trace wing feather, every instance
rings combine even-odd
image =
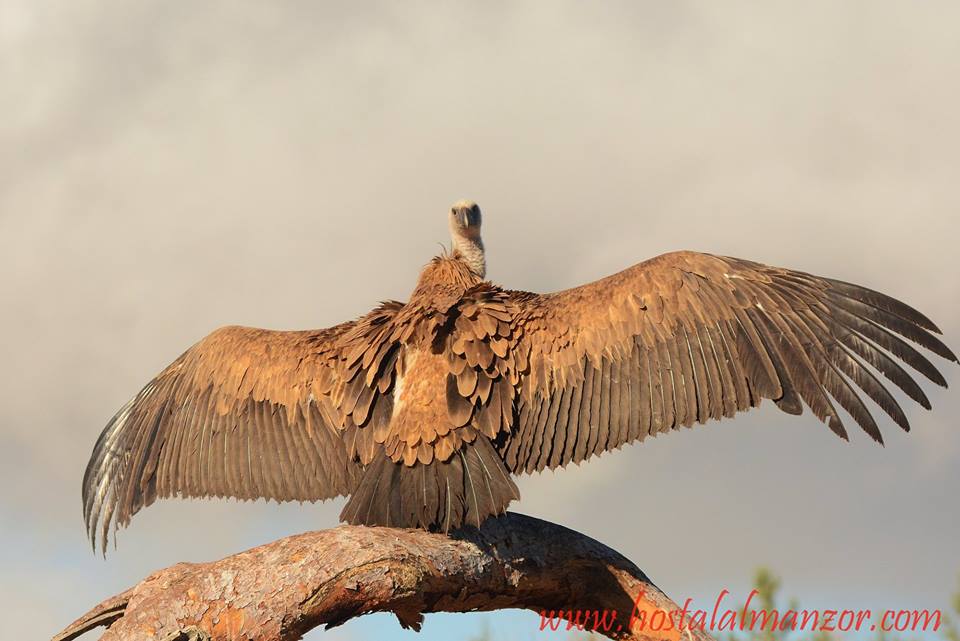
[[[611,414],[613,418],[613,424],[611,428],[611,438],[614,443],[626,443],[629,426],[630,389],[629,382],[629,367],[624,358],[614,360],[613,365],[614,378],[613,393],[614,397]]]
[[[230,496],[245,499],[263,497],[278,500],[320,500],[351,492],[362,468],[345,444],[324,403],[333,403],[322,394],[335,392],[338,376],[334,366],[340,361],[340,341],[349,332],[364,329],[363,323],[392,313],[397,307],[387,304],[363,319],[325,330],[298,332],[280,332],[238,327],[221,328],[195,345],[151,381],[112,418],[98,439],[84,475],[83,490],[84,515],[93,545],[99,533],[104,550],[110,530],[126,525],[139,509],[162,497]],[[380,379],[368,385],[354,373],[361,386],[348,385],[347,399],[359,422],[372,421],[380,405],[390,405],[379,391]],[[393,359],[384,348],[369,361],[379,367]]]
[[[584,459],[660,432],[737,414],[770,399],[786,413],[800,414],[805,406],[841,438],[848,436],[836,406],[841,407],[873,439],[882,443],[882,434],[863,397],[868,398],[905,430],[910,427],[905,413],[874,370],[927,409],[930,401],[910,374],[897,361],[902,361],[934,383],[945,386],[947,382],[931,361],[907,341],[956,363],[956,357],[937,335],[940,329],[924,315],[892,297],[858,285],[743,260],[690,252],[678,252],[657,257],[595,283],[553,294],[512,293],[511,327],[524,330],[508,340],[510,353],[529,354],[529,362],[516,373],[518,421],[499,445],[510,470],[528,472]],[[498,343],[498,357],[508,348]]]
[[[588,457],[587,449],[588,443],[586,436],[590,423],[591,408],[593,404],[594,380],[595,370],[584,356],[583,363],[583,381],[581,385],[581,398],[580,409],[577,416],[577,423],[571,427],[576,435],[576,444],[574,450],[573,461],[579,463]]]

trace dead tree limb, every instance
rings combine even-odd
[[[712,637],[700,630],[682,630],[664,618],[680,610],[635,565],[614,550],[570,529],[522,515],[510,513],[487,521],[480,530],[468,529],[451,536],[415,530],[345,526],[288,537],[214,562],[194,564],[181,563],[156,572],[127,591],[104,601],[53,639],[67,641],[98,626],[109,626],[101,641],[295,640],[318,625],[335,626],[365,613],[394,612],[402,626],[419,630],[424,613],[481,611],[522,608],[577,622],[610,638],[708,641]]]

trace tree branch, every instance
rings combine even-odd
[[[336,626],[365,613],[394,612],[402,626],[419,630],[424,613],[484,611],[518,607],[568,620],[579,618],[585,629],[618,639],[709,641],[712,637],[700,630],[678,629],[679,619],[671,626],[663,617],[680,610],[639,568],[614,550],[568,528],[514,513],[488,520],[480,530],[469,528],[450,536],[417,530],[347,526],[288,537],[214,562],[195,564],[181,563],[156,572],[132,588],[101,603],[53,639],[68,641],[100,625],[109,626],[101,641],[132,641],[139,640],[184,641],[248,639],[259,641],[293,641],[318,625]]]

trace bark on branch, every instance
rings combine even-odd
[[[594,612],[607,614],[610,629],[595,632],[617,639],[692,639],[706,641],[712,638],[701,630],[661,629],[653,630],[652,619],[680,609],[631,562],[605,545],[565,527],[512,513],[488,520],[480,530],[468,529],[451,536],[415,530],[345,526],[288,537],[214,562],[194,564],[181,563],[156,572],[132,588],[101,603],[53,639],[67,641],[98,626],[108,626],[102,641],[295,640],[318,625],[336,626],[365,613],[394,612],[402,626],[419,630],[424,613],[486,611],[508,608],[522,608],[568,618],[588,612],[587,629],[593,628]]]

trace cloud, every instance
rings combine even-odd
[[[956,169],[960,63],[955,4],[811,3],[798,6],[738,2],[488,3],[474,7],[294,2],[182,4],[88,0],[75,3],[9,1],[0,8],[0,251],[3,367],[0,371],[0,516],[5,541],[33,542],[22,564],[47,567],[28,599],[47,593],[64,624],[99,597],[181,557],[209,558],[289,532],[334,524],[337,508],[210,502],[157,504],[138,517],[106,565],[90,557],[79,517],[79,480],[90,448],[106,419],[161,367],[215,326],[236,323],[272,327],[324,327],[361,313],[381,299],[406,297],[420,267],[446,238],[443,218],[448,202],[470,196],[483,205],[491,277],[509,287],[549,291],[592,280],[666,250],[692,248],[751,258],[863,283],[904,298],[939,322],[949,338],[959,336]],[[912,595],[933,602],[952,588],[958,515],[944,489],[958,486],[955,393],[933,393],[934,414],[911,408],[912,435],[885,424],[889,446],[879,450],[860,437],[844,446],[811,418],[790,419],[769,408],[734,421],[660,438],[561,472],[524,478],[518,510],[561,521],[622,549],[671,592],[709,591],[765,560],[793,581],[800,597],[832,584],[835,594],[869,594],[893,603]],[[184,523],[209,522],[182,540]]]

